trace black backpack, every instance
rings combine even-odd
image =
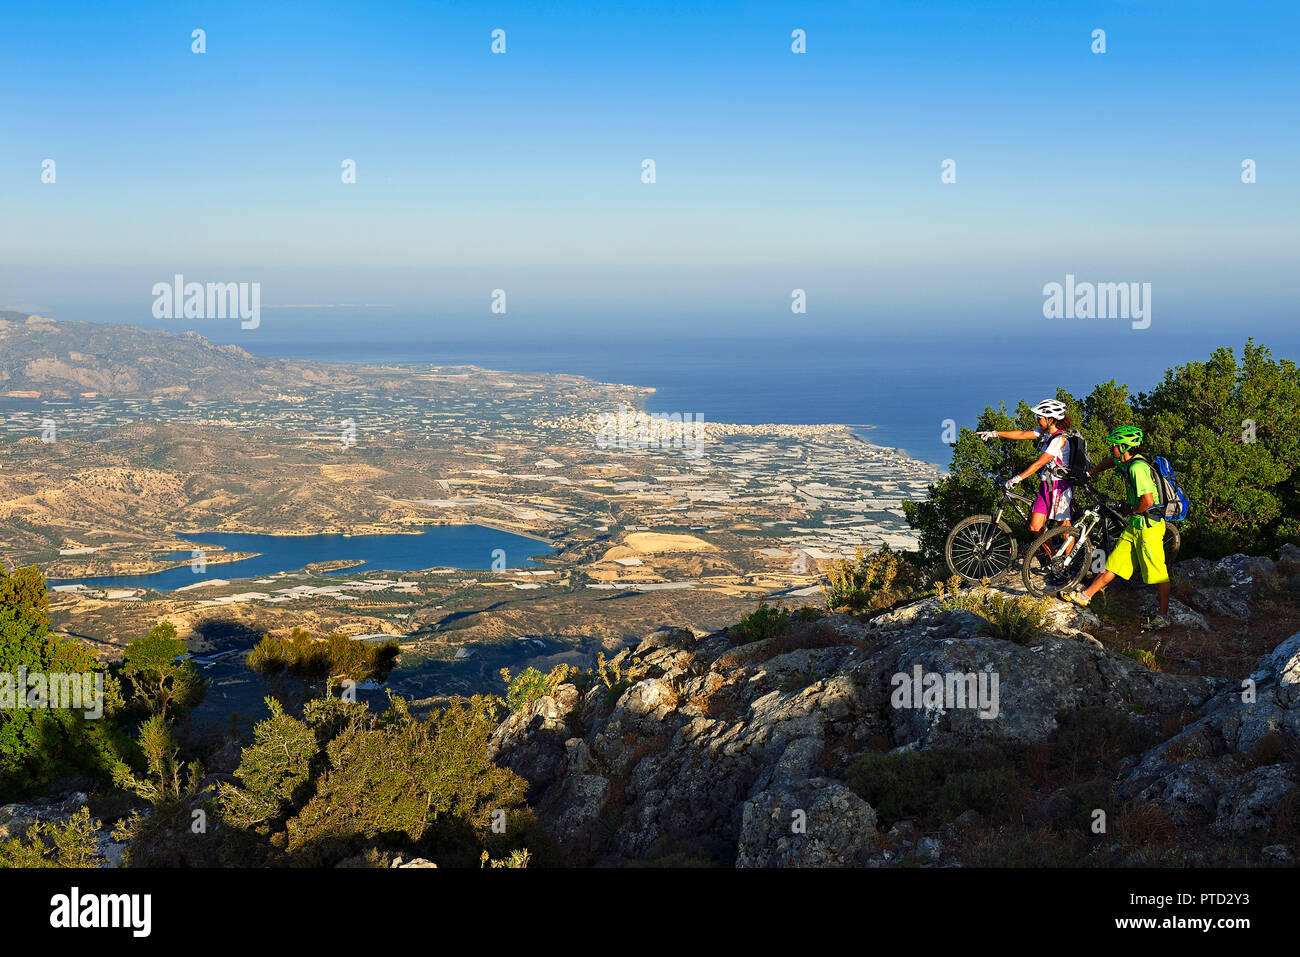
[[[1069,466],[1063,469],[1057,466],[1054,471],[1057,477],[1077,486],[1085,483],[1093,464],[1090,458],[1085,437],[1079,430],[1062,430],[1058,435],[1064,435],[1068,452]],[[1056,436],[1044,436],[1044,450]]]

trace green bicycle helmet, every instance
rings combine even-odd
[[[1144,437],[1144,433],[1140,428],[1133,426],[1121,426],[1110,433],[1106,438],[1107,444],[1126,448],[1135,448],[1140,445]]]

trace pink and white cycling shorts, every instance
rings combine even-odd
[[[1045,514],[1050,521],[1066,521],[1071,518],[1072,512],[1073,484],[1062,480],[1047,479],[1041,482],[1031,510],[1033,514]]]

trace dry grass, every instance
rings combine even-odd
[[[1160,806],[1152,803],[1139,801],[1123,806],[1115,817],[1114,830],[1116,838],[1123,844],[1130,847],[1168,846],[1178,838],[1177,828],[1171,816]]]

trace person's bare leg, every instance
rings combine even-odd
[[[1158,590],[1160,613],[1163,616],[1167,616],[1169,608],[1169,604],[1171,588],[1170,582],[1166,581],[1158,584]]]
[[[1107,586],[1115,577],[1114,573],[1107,571],[1103,571],[1083,593],[1089,600]]]
[[[1036,512],[1031,514],[1029,524],[1029,529],[1032,535],[1036,536],[1042,531],[1046,524],[1047,518],[1045,514]],[[1049,544],[1045,543],[1040,549],[1046,559],[1050,561],[1051,553],[1051,548]]]

